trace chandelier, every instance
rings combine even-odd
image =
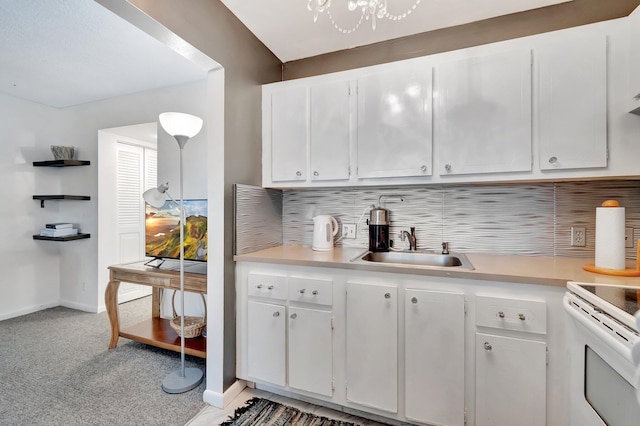
[[[372,29],[376,30],[376,19],[388,19],[394,21],[400,20],[405,18],[413,12],[422,0],[417,0],[404,12],[400,14],[393,14],[388,11],[387,6],[387,0],[348,0],[347,5],[349,12],[360,11],[360,16],[358,21],[352,28],[344,28],[335,21],[331,11],[331,0],[308,0],[308,10],[314,13],[314,22],[317,21],[319,14],[326,13],[330,21],[336,30],[346,34],[350,34],[359,28],[363,21],[370,20]]]

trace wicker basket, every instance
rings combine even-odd
[[[207,312],[206,301],[204,295],[200,293],[204,307],[204,317],[188,316],[184,316],[184,338],[194,338],[200,336],[206,325],[207,321]],[[179,336],[181,336],[181,320],[179,315],[178,317],[175,307],[175,296],[178,291],[174,291],[172,298],[173,319],[170,321],[170,325]]]

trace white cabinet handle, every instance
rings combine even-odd
[[[391,298],[391,294],[389,293],[385,293],[384,297],[386,298],[384,299],[389,299]]]
[[[519,319],[523,321],[527,319],[526,318],[524,314],[520,313],[518,315]]]
[[[492,346],[489,342],[485,342],[483,346],[486,351],[490,351],[492,350]]]
[[[297,318],[297,314],[295,313],[291,314],[290,317],[291,319],[295,319]]]
[[[411,303],[416,304],[417,304],[417,300],[418,301],[416,297],[412,297],[411,299]]]
[[[549,161],[550,164],[554,164],[557,163],[557,157],[553,156],[551,157],[550,157],[548,161]]]
[[[279,317],[280,313],[277,311],[273,313],[273,317]]]
[[[498,317],[503,318],[505,318],[505,315],[503,311],[499,311],[498,313]]]

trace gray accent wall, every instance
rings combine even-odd
[[[553,256],[593,258],[595,251],[595,209],[608,199],[617,199],[626,211],[626,225],[635,229],[635,238],[640,239],[640,181],[591,181],[585,182],[511,184],[489,184],[335,189],[308,189],[284,190],[283,195],[283,243],[288,244],[312,245],[313,217],[322,214],[333,215],[339,223],[358,223],[356,239],[340,239],[341,232],[337,237],[336,245],[368,247],[368,228],[366,221],[371,206],[378,204],[379,197],[383,195],[381,205],[390,210],[390,233],[396,248],[408,248],[407,241],[403,242],[397,237],[400,231],[415,225],[419,249],[439,250],[443,241],[449,242],[451,251],[539,256]],[[570,226],[582,226],[587,228],[587,247],[570,247]],[[633,248],[627,248],[627,258],[636,259],[637,242]]]

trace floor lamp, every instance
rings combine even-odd
[[[162,127],[167,133],[174,137],[178,144],[180,153],[179,160],[180,164],[179,171],[180,195],[179,201],[180,217],[180,284],[181,306],[180,322],[181,336],[181,369],[167,376],[162,383],[162,388],[166,393],[174,394],[186,392],[198,386],[203,381],[203,373],[201,369],[195,368],[185,368],[184,307],[184,237],[185,217],[183,205],[183,150],[188,140],[198,134],[202,128],[203,122],[201,118],[188,114],[172,112],[167,112],[159,115],[159,120]],[[169,183],[164,183],[155,188],[145,191],[143,198],[149,204],[157,208],[162,207],[167,197],[171,198],[167,192]]]

